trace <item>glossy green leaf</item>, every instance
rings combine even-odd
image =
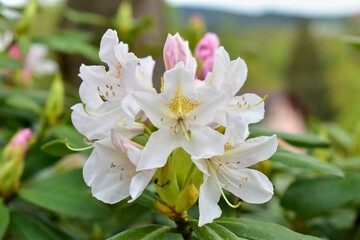
[[[291,185],[290,186],[285,193],[282,199],[281,204],[286,208],[294,211],[301,215],[310,216],[331,211],[337,208],[351,204],[360,204],[360,186],[360,173],[346,175],[346,178],[332,178],[328,177],[298,180]]]
[[[19,70],[23,68],[23,64],[17,60],[11,57],[4,53],[0,53],[0,68],[12,70]]]
[[[169,237],[171,236],[171,232],[170,234],[171,227],[167,226],[150,225],[150,226],[141,227],[141,228],[130,229],[122,232],[108,239],[109,240],[149,240],[168,239],[173,239]]]
[[[224,227],[238,236],[244,238],[254,240],[313,240],[320,239],[315,237],[301,234],[293,231],[283,226],[277,224],[266,222],[259,221],[251,219],[241,218],[223,218],[215,221],[215,223],[219,225]]]
[[[216,240],[236,240],[243,239],[245,238],[240,238],[235,234],[223,226],[220,225],[215,223],[207,224],[201,227],[198,227],[198,221],[194,220],[190,220],[191,226],[195,233],[199,238],[199,239]]]
[[[42,110],[41,106],[35,101],[33,99],[23,95],[13,95],[6,99],[6,104],[13,107],[24,110],[27,110],[33,112],[37,114],[41,114]]]
[[[310,147],[308,148],[320,147],[324,148],[329,147],[329,142],[326,140],[314,135],[308,134],[291,134],[287,133],[279,132],[273,130],[258,126],[251,126],[250,129],[250,137],[265,136],[271,136],[275,134],[277,135],[277,137],[282,139],[290,144],[294,146],[301,147]]]
[[[8,226],[9,222],[9,211],[7,207],[1,202],[2,200],[0,199],[0,238],[1,240]]]
[[[53,240],[57,240],[70,239],[70,237],[58,229],[50,225],[43,220],[37,217],[33,213],[32,215],[22,212],[11,212],[11,221],[9,229],[9,232],[14,239],[25,240],[49,240],[49,239]]]
[[[91,196],[89,189],[85,184],[83,179],[81,169],[73,170],[39,178],[21,187],[18,195],[23,199],[36,205],[57,213],[72,217],[84,218],[105,217],[110,215],[109,209],[102,203]]]
[[[300,168],[307,169],[319,172],[320,173],[337,176],[341,177],[345,176],[344,175],[340,168],[330,163],[324,162],[321,161],[313,157],[307,155],[295,153],[283,150],[279,150],[271,157],[271,161],[276,162],[278,162],[288,167],[293,168]]]

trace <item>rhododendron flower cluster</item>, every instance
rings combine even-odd
[[[230,60],[229,55],[214,34],[205,36],[199,43],[196,56],[203,64],[200,77],[197,76],[197,62],[189,48],[188,42],[184,41],[178,33],[173,36],[169,34],[165,43],[163,55],[166,70],[163,77],[161,92],[157,92],[152,86],[152,75],[155,62],[151,57],[139,58],[129,50],[127,44],[119,41],[116,31],[108,30],[102,37],[99,54],[100,58],[107,66],[81,66],[79,75],[83,81],[79,91],[82,102],[73,106],[72,121],[77,130],[87,138],[94,148],[83,169],[85,182],[91,187],[93,196],[106,203],[115,203],[129,197],[131,202],[140,196],[149,183],[154,184],[163,202],[159,206],[167,206],[159,210],[171,217],[189,208],[198,199],[200,217],[199,222],[200,226],[211,222],[222,214],[218,203],[222,194],[230,206],[223,189],[225,189],[242,200],[251,203],[264,203],[273,196],[273,185],[263,173],[247,167],[267,159],[277,150],[277,141],[275,136],[249,139],[249,124],[259,122],[264,116],[264,100],[255,94],[236,95],[247,78],[247,68],[243,59]],[[168,179],[160,184],[160,179]],[[199,185],[194,184],[200,178]]]

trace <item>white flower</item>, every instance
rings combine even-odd
[[[275,136],[269,137],[259,137],[251,139],[245,141],[249,133],[246,123],[239,120],[239,118],[235,118],[228,116],[227,125],[225,136],[227,143],[223,146],[225,151],[223,155],[215,155],[204,158],[200,158],[192,157],[192,159],[197,166],[204,174],[204,179],[202,185],[200,186],[199,201],[200,218],[199,219],[199,226],[212,222],[216,218],[220,217],[221,213],[221,209],[217,204],[223,191],[222,187],[241,199],[246,202],[253,203],[263,203],[269,200],[273,194],[273,186],[267,177],[259,171],[246,168],[260,161],[267,159],[274,154],[277,148],[277,141]]]
[[[212,87],[195,88],[194,74],[191,70],[187,70],[181,61],[175,67],[164,74],[164,92],[160,94],[141,92],[134,93],[133,97],[143,110],[148,118],[158,128],[157,132],[153,132],[145,147],[138,165],[138,170],[151,169],[161,167],[165,164],[169,154],[177,147],[183,147],[186,152],[193,156],[201,156],[205,154],[212,154],[214,155],[223,153],[223,147],[222,143],[223,135],[206,125],[213,121],[216,112],[221,104],[226,100],[224,92]]]
[[[231,114],[242,118],[249,124],[259,122],[264,116],[264,106],[263,99],[254,94],[244,94],[240,96],[235,96],[245,82],[247,75],[247,67],[243,59],[239,58],[235,60],[231,61],[229,55],[223,47],[219,47],[216,51],[215,54],[213,71],[207,75],[205,81],[206,85],[213,86],[223,90],[227,93],[228,99],[221,109],[216,115],[216,122],[221,125],[226,125],[226,114]]]
[[[136,172],[136,167],[143,147],[123,137],[114,130],[113,129],[112,136],[98,141],[94,143],[94,149],[88,160],[86,162],[83,169],[83,174],[86,184],[91,187],[93,196],[106,203],[112,204],[120,201],[130,196],[132,197],[131,201],[133,201],[141,194],[148,184],[153,176],[156,170],[152,170]]]
[[[101,139],[110,136],[111,129],[118,125],[122,126],[123,130],[122,135],[127,136],[126,131],[130,131],[130,135],[134,131],[139,132],[139,126],[134,126],[133,123],[140,110],[139,106],[135,104],[130,93],[134,91],[145,91],[156,92],[152,85],[152,75],[154,63],[151,57],[139,59],[132,53],[128,53],[128,45],[121,42],[119,43],[116,31],[112,30],[108,30],[103,36],[100,45],[99,58],[109,66],[108,72],[104,66],[91,66],[81,65],[79,75],[83,81],[80,88],[80,94],[83,104],[77,104],[72,107],[72,120],[74,125],[78,131],[90,139]],[[124,103],[127,106],[125,111],[123,107]]]
[[[57,72],[58,70],[58,65],[55,61],[45,58],[48,54],[48,49],[45,45],[39,44],[32,44],[25,58],[25,68],[30,70],[33,74],[39,76],[45,74],[53,74]]]

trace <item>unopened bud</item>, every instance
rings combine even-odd
[[[165,69],[168,70],[172,69],[179,62],[183,62],[186,68],[195,72],[196,68],[196,61],[192,56],[189,46],[188,42],[183,40],[179,34],[180,33],[176,33],[173,37],[171,34],[168,34],[164,47],[163,54]]]
[[[199,78],[203,80],[206,77],[207,73],[212,71],[213,69],[215,53],[216,49],[219,47],[220,43],[219,39],[216,34],[212,33],[206,33],[204,37],[200,40],[196,47],[195,51],[195,55],[197,59],[199,59],[202,63]]]
[[[159,201],[155,199],[154,202],[155,209],[160,213],[166,216],[171,217],[177,216],[178,214],[175,210],[166,204],[162,203]]]
[[[32,133],[30,129],[23,129],[16,134],[4,149],[3,153],[0,160],[0,196],[6,197],[17,191],[20,185],[20,179],[22,175],[24,168],[24,159],[26,152],[28,148],[28,143]]]
[[[196,202],[198,198],[198,190],[194,184],[191,183],[187,185],[179,195],[176,202],[175,209],[176,212],[181,213],[186,211],[193,206]]]
[[[62,114],[64,110],[64,93],[65,95],[64,85],[60,74],[57,74],[52,84],[50,89],[48,98],[46,102],[45,109],[45,115],[50,125],[54,125]]]

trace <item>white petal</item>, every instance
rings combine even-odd
[[[104,97],[106,99],[123,99],[126,93],[118,82],[107,74],[105,70],[104,66],[88,66],[81,64],[80,71],[79,75],[84,82],[94,91],[96,91],[99,95]]]
[[[109,172],[103,175],[102,178],[98,179],[96,183],[94,184],[92,188],[92,192],[93,196],[102,201],[106,203],[113,204],[119,202],[124,199],[130,196],[129,190],[130,184],[131,183],[130,179],[126,179],[125,181],[120,181],[119,177],[119,173],[112,171],[114,172]]]
[[[87,107],[91,109],[95,109],[99,107],[103,102],[100,96],[91,88],[86,84],[84,82],[80,84],[79,90],[79,94],[81,99],[83,103],[85,103]]]
[[[237,96],[235,97],[228,102],[226,107],[226,111],[236,115],[240,115],[248,124],[252,123],[256,123],[263,119],[265,111],[264,108],[264,102],[262,102],[262,98],[261,98],[255,94],[243,94],[245,95]]]
[[[198,99],[201,103],[200,105],[186,115],[186,125],[191,121],[191,125],[205,125],[213,121],[216,113],[219,109],[222,104],[226,101],[226,96],[224,92],[215,88],[208,87],[198,88]]]
[[[207,223],[211,223],[214,219],[220,217],[222,212],[220,208],[217,204],[220,198],[221,194],[219,187],[215,182],[213,178],[204,176],[204,181],[200,187],[199,196],[199,210],[200,214],[199,219],[199,225],[200,227]]]
[[[173,93],[174,92],[178,90],[179,90],[185,95],[193,91],[195,84],[195,78],[194,73],[190,70],[186,69],[183,62],[180,62],[175,65],[175,67],[169,70],[164,73],[164,93],[169,92]]]
[[[118,33],[114,30],[108,29],[102,37],[100,44],[100,48],[99,55],[100,59],[104,62],[108,64],[107,65],[112,67],[117,65],[118,63],[117,58],[116,60],[115,55],[114,48],[118,45],[119,41],[117,34]]]
[[[174,136],[170,130],[164,129],[160,129],[157,131],[152,133],[141,155],[141,157],[137,167],[137,171],[151,169],[159,168],[164,166],[170,153],[177,147],[179,146],[179,140]]]
[[[156,169],[152,169],[154,170],[147,170],[138,172],[131,180],[130,189],[129,191],[132,198],[129,202],[132,202],[138,198],[147,186],[149,182],[150,182],[156,171]]]
[[[152,79],[155,62],[151,56],[149,56],[145,58],[140,58],[140,64],[137,69],[137,74],[141,80],[141,85],[142,85],[144,89],[152,90],[153,88],[153,83]]]
[[[239,58],[237,60],[231,61],[226,72],[226,75],[225,80],[221,88],[225,91],[231,96],[235,96],[236,94],[240,89],[243,85],[246,79],[248,70],[246,65],[243,59]]]
[[[94,110],[88,108],[86,113],[83,104],[76,104],[71,108],[73,111],[71,115],[71,119],[73,124],[78,131],[89,139],[101,139],[107,136],[110,136],[110,130],[116,126],[117,122],[124,118],[124,114],[119,108],[116,112],[114,109],[117,105],[120,105],[120,103],[115,101],[108,101],[103,103],[100,107]]]
[[[187,153],[188,152],[191,156],[198,158],[203,157],[205,158],[210,156],[221,155],[224,151],[223,147],[225,143],[224,135],[206,126],[197,126],[191,130],[191,140],[189,141],[183,136],[181,140],[181,145]]]
[[[129,188],[132,175],[135,171],[135,166],[129,161],[124,153],[117,151],[111,143],[110,137],[105,139],[97,142],[96,141],[94,150],[84,165],[83,172],[84,179],[87,184],[92,187],[92,192],[95,197],[100,200],[107,203],[116,203],[129,196]]]
[[[221,46],[216,50],[214,60],[214,65],[213,70],[209,75],[208,73],[205,80],[207,85],[212,86],[216,86],[217,88],[221,88],[225,79],[226,72],[230,63],[230,58],[228,54],[225,49]]]
[[[208,170],[208,164],[206,159],[205,158],[191,157],[192,160],[198,169],[202,172],[208,176],[210,175],[210,174]]]
[[[256,170],[248,169],[234,169],[227,174],[228,179],[231,180],[232,184],[228,184],[225,188],[232,193],[246,202],[250,203],[254,203],[258,204],[266,202],[270,200],[273,194],[273,185],[265,175],[260,172]],[[222,180],[219,180],[224,184],[226,183]]]
[[[137,58],[134,53],[128,51],[128,46],[126,43],[120,42],[115,48],[115,54],[117,61],[122,65],[120,66],[125,66],[127,62],[135,60],[137,60]]]
[[[226,140],[232,144],[237,143],[243,142],[249,135],[249,131],[247,123],[243,120],[241,116],[240,117],[236,117],[230,114],[227,114],[226,129],[224,136],[225,135]]]
[[[152,72],[155,63],[150,56],[149,58],[143,59],[139,62],[138,60],[134,60],[127,63],[122,69],[120,75],[121,83],[125,91],[129,93],[135,91],[148,91],[155,92],[155,90],[152,86]],[[143,65],[138,65],[141,63]]]
[[[241,144],[235,148],[229,150],[224,153],[224,155],[219,157],[225,162],[231,162],[235,168],[244,168],[255,164],[258,162],[265,160],[269,158],[276,152],[278,143],[275,135],[270,137],[264,136],[251,139]]]
[[[155,126],[159,128],[168,127],[169,127],[173,124],[173,120],[170,112],[167,105],[164,102],[161,94],[152,93],[146,92],[134,92],[133,94],[132,92],[132,97],[145,113],[146,115]]]

